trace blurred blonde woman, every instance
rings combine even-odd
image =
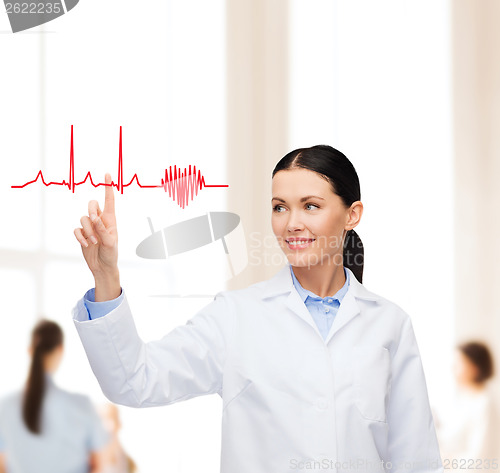
[[[57,323],[42,319],[33,329],[30,347],[31,363],[27,380],[23,390],[12,394],[3,399],[0,405],[0,473],[100,473],[100,450],[108,443],[108,436],[92,404],[86,396],[65,391],[56,386],[52,377],[60,364],[63,353],[63,332]]]

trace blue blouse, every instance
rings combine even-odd
[[[343,297],[347,293],[349,285],[349,274],[344,267],[344,272],[346,280],[343,286],[335,295],[322,298],[310,291],[303,288],[295,276],[291,264],[290,269],[294,285],[309,311],[323,338],[325,340],[342,301]]]

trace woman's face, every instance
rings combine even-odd
[[[478,369],[462,351],[456,349],[454,356],[453,370],[454,372],[455,378],[458,384],[467,386],[475,384],[475,379],[477,375]]]
[[[300,267],[321,264],[342,264],[342,251],[345,232],[357,225],[362,213],[362,204],[358,201],[349,208],[346,208],[341,198],[333,192],[329,183],[317,173],[306,169],[292,169],[277,172],[274,176],[272,182],[272,225],[273,231],[282,249],[291,265]],[[291,240],[306,241],[298,244],[291,243]]]

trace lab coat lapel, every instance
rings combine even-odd
[[[344,326],[360,313],[360,309],[352,290],[349,290],[344,297],[327,336],[324,343],[327,344],[334,335]],[[304,303],[295,289],[293,289],[288,296],[286,300],[286,306],[301,318],[313,328],[321,339],[323,338],[307,307]]]
[[[350,283],[349,288],[343,299],[329,332],[325,340],[326,345],[334,335],[344,326],[360,313],[360,309],[355,296],[356,294],[360,295],[361,291],[364,289],[355,278],[354,274],[350,271]],[[321,334],[309,311],[294,286],[290,271],[289,265],[287,265],[287,271],[281,273],[281,281],[286,280],[286,284],[291,290],[286,300],[286,306],[307,323],[315,330],[320,338],[323,339]]]
[[[325,341],[327,345],[332,337],[342,328],[358,315],[360,314],[360,300],[376,303],[380,300],[380,296],[370,291],[357,280],[352,271],[348,268],[346,268],[350,276],[349,288],[342,301]]]
[[[285,306],[301,318],[315,330],[318,335],[322,338],[320,333],[310,313],[293,284],[289,262],[276,275],[266,282],[262,295],[263,299],[279,295],[288,293],[285,300]],[[360,283],[359,283],[350,269],[346,268],[350,275],[350,281],[349,288],[343,299],[326,339],[325,341],[326,345],[336,333],[360,313],[360,307],[357,299],[373,301],[379,300],[380,296],[369,291]]]
[[[276,275],[266,282],[262,295],[263,299],[280,295],[286,294],[285,305],[291,311],[302,319],[316,331],[321,338],[321,335],[310,313],[293,284],[293,280],[291,274],[290,264],[288,262]]]
[[[328,344],[332,337],[343,327],[348,323],[355,317],[360,313],[360,309],[353,292],[351,285],[349,289],[343,298],[341,304],[335,317],[329,332],[325,340],[325,343]]]
[[[322,337],[306,305],[305,305],[295,287],[293,287],[288,296],[285,303],[288,308],[301,318],[313,328],[318,334],[322,339]]]

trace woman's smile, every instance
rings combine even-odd
[[[289,248],[295,250],[304,249],[310,246],[315,240],[316,239],[308,239],[294,237],[292,238],[285,239]]]
[[[277,172],[273,178],[272,188],[273,198],[272,227],[281,247],[291,264],[296,267],[313,266],[321,264],[329,265],[334,261],[342,261],[343,239],[346,224],[349,218],[349,213],[340,196],[334,193],[331,184],[316,173],[306,169],[294,169]]]

